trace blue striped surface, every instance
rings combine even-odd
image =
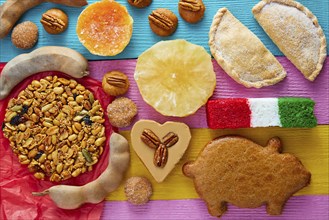
[[[86,50],[78,40],[75,30],[77,19],[83,8],[74,8],[48,3],[44,3],[26,12],[19,22],[30,20],[36,23],[39,28],[39,40],[37,44],[33,49],[43,46],[50,45],[66,46],[74,49],[80,52],[89,60],[113,59],[123,59],[136,58],[145,50],[157,42],[161,40],[182,38],[196,44],[201,45],[209,52],[208,39],[208,32],[214,15],[219,8],[226,7],[245,25],[259,37],[270,51],[275,55],[282,56],[282,54],[265,33],[253,17],[251,10],[253,6],[259,2],[259,0],[204,0],[206,8],[204,19],[200,22],[196,24],[190,24],[186,22],[179,16],[177,4],[179,0],[154,0],[150,6],[144,9],[138,9],[129,5],[126,0],[118,0],[116,1],[126,6],[134,21],[134,29],[132,38],[130,43],[122,53],[113,57],[105,57],[93,55]],[[148,16],[155,8],[166,8],[170,9],[177,15],[179,22],[177,31],[170,37],[158,37],[150,30],[148,22]],[[51,35],[44,31],[39,21],[42,14],[47,10],[54,7],[62,8],[69,16],[69,27],[65,32],[59,35]],[[329,0],[299,0],[299,2],[310,9],[318,19],[320,24],[324,30],[326,37],[329,36],[328,24],[329,10]],[[0,62],[6,62],[21,53],[32,51],[30,50],[22,50],[16,48],[11,44],[10,35],[5,38],[0,40],[0,51],[1,53]],[[98,0],[88,0],[89,5]],[[1,4],[6,0],[0,0]]]

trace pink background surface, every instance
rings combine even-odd
[[[320,74],[313,83],[308,81],[292,64],[286,57],[277,57],[280,62],[287,71],[287,76],[284,80],[273,86],[265,87],[259,89],[251,88],[247,88],[237,83],[226,74],[217,63],[213,60],[214,71],[216,72],[217,84],[213,95],[210,99],[221,98],[243,97],[248,98],[271,97],[285,97],[289,96],[300,97],[305,97],[312,98],[316,103],[315,110],[315,114],[318,120],[318,124],[329,124],[328,106],[329,106],[328,94],[329,90],[329,67],[328,56]],[[92,77],[101,81],[103,74],[109,71],[116,70],[122,71],[128,75],[131,85],[131,86],[128,92],[125,96],[130,98],[135,101],[138,107],[138,114],[134,121],[142,119],[148,119],[155,120],[160,123],[170,120],[178,121],[186,123],[192,128],[207,128],[206,115],[204,106],[199,109],[196,113],[190,116],[182,118],[166,117],[157,112],[150,106],[144,102],[140,94],[135,81],[133,77],[137,60],[133,59],[131,60],[95,61],[90,62],[90,69],[92,73]],[[132,127],[126,127],[125,130],[130,130]]]

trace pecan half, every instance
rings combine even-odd
[[[160,36],[169,36],[175,32],[177,28],[178,23],[178,19],[175,14],[171,11],[167,9],[163,8],[160,8],[155,10],[148,16],[149,22],[150,27],[154,33]]]
[[[157,136],[153,131],[149,129],[145,129],[142,133],[141,137],[140,137],[143,142],[149,147],[155,149],[157,149],[158,148],[160,144],[160,140]]]
[[[131,0],[132,3],[137,4],[138,4],[144,1],[145,0]]]
[[[142,4],[145,4],[143,5],[148,4],[148,5],[153,1],[151,0],[128,0],[128,2],[132,4],[134,6],[138,6]]]
[[[202,0],[180,0],[178,6],[180,16],[186,21],[190,23],[196,23],[198,22],[203,18],[205,10],[205,6]]]
[[[179,7],[181,7],[183,9],[190,11],[197,11],[201,10],[202,6],[199,1],[195,0],[181,0],[179,3]]]
[[[68,18],[66,14],[61,10],[55,8],[49,10],[43,14],[41,19],[40,21],[43,26],[48,33],[53,34],[58,34],[66,30],[66,29],[68,25]]]
[[[107,73],[103,76],[102,83],[103,90],[109,95],[114,96],[122,95],[126,93],[127,92],[130,85],[129,79],[128,79],[127,75],[122,72],[118,71],[112,71]]]
[[[116,74],[114,74],[106,78],[107,83],[113,86],[121,88],[125,88],[126,86],[127,81],[125,77],[121,77],[123,76]]]
[[[165,14],[155,10],[149,16],[149,21],[158,26],[166,30],[170,30],[174,27],[174,23],[170,18],[170,17]]]
[[[154,155],[154,159],[153,161],[155,166],[160,167],[164,167],[166,165],[168,157],[168,151],[165,145],[161,144],[160,144],[158,148],[156,150]]]
[[[169,132],[169,133],[165,135],[162,139],[162,143],[168,148],[174,145],[178,142],[179,138],[178,138],[177,134],[173,133],[174,132]]]
[[[42,17],[41,21],[40,22],[45,25],[50,26],[48,27],[56,30],[62,30],[64,28],[65,24],[61,19],[57,18],[47,14],[43,14]]]

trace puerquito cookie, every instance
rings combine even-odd
[[[300,160],[294,156],[287,153],[281,154],[281,144],[279,138],[271,138],[268,142],[267,146],[263,147],[246,138],[235,136],[224,136],[216,139],[207,144],[195,161],[184,163],[183,170],[184,175],[193,179],[196,190],[201,198],[206,202],[209,213],[213,216],[221,217],[227,209],[226,203],[231,203],[236,206],[243,208],[255,208],[267,204],[267,213],[271,215],[280,215],[285,202],[295,193],[310,183],[311,173],[305,169]]]

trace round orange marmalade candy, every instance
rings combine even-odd
[[[133,20],[124,6],[112,0],[102,0],[101,2],[97,2],[90,5],[82,11],[78,19],[76,31],[80,41],[92,54],[104,56],[113,56],[123,51],[131,39],[133,27]]]

